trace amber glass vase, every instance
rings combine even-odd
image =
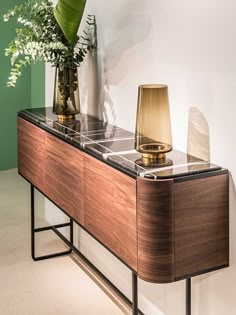
[[[53,108],[53,113],[58,115],[58,120],[61,121],[74,119],[75,114],[81,113],[80,112],[79,86],[78,81],[78,68],[66,67],[62,69],[56,66],[55,79],[54,93]]]
[[[135,143],[135,149],[141,153],[142,153],[142,164],[146,166],[151,165],[157,165],[170,164],[170,160],[168,162],[164,154],[172,150],[172,140],[170,118],[168,96],[168,87],[165,85],[152,84],[154,85],[143,85],[139,86],[138,102],[137,109]]]

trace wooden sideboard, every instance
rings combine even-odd
[[[155,283],[169,283],[229,266],[229,188],[228,171],[218,166],[174,150],[168,156],[173,162],[172,166],[156,169],[144,168],[134,163],[141,155],[134,151],[134,135],[122,129],[108,124],[86,115],[78,115],[74,121],[63,124],[58,123],[48,109],[21,110],[18,115],[18,163],[19,173],[110,251],[123,262],[143,280]]]

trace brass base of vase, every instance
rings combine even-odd
[[[135,163],[141,166],[146,167],[162,167],[169,166],[173,165],[173,164],[172,160],[166,158],[166,154],[165,153],[153,154],[148,153],[143,153],[141,158],[135,161]]]
[[[69,115],[65,115],[59,114],[61,115],[57,115],[58,119],[58,122],[61,123],[67,122],[73,120],[75,120],[75,115],[73,114]]]

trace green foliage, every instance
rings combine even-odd
[[[17,6],[4,15],[4,21],[8,21],[13,18],[17,18],[17,21],[21,24],[21,28],[16,29],[16,35],[13,41],[10,42],[9,47],[5,51],[5,55],[11,57],[11,63],[12,67],[10,73],[7,85],[13,87],[15,86],[17,79],[21,74],[23,67],[39,61],[49,62],[54,66],[59,66],[60,70],[66,67],[77,68],[83,60],[88,50],[94,47],[93,46],[87,37],[81,37],[82,41],[80,41],[80,37],[76,35],[75,41],[71,44],[67,39],[61,29],[54,16],[54,10],[52,2],[49,0],[45,0],[33,3],[29,0],[24,3]],[[92,25],[95,23],[93,16],[88,16],[88,25]]]
[[[77,31],[79,27],[83,14],[86,3],[86,0],[58,0],[58,2],[54,11],[54,15],[64,34],[70,43],[74,43],[76,39]]]

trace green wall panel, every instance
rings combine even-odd
[[[15,30],[17,26],[16,21],[3,22],[3,14],[7,12],[8,9],[13,7],[18,4],[24,2],[17,0],[8,0],[6,1],[1,1],[0,16],[0,108],[1,112],[0,117],[0,171],[17,167],[17,112],[23,109],[31,107],[31,106],[38,107],[44,106],[44,99],[45,95],[44,88],[44,64],[35,65],[31,68],[29,67],[24,69],[22,75],[18,80],[16,88],[7,88],[6,84],[10,69],[10,59],[5,57],[5,49],[10,41],[14,38]]]
[[[41,62],[42,63],[38,63],[31,66],[31,107],[35,108],[40,107],[44,107],[45,105],[45,63]]]

